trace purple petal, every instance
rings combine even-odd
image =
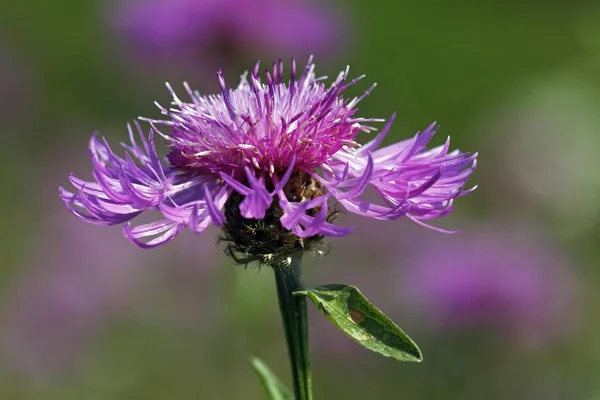
[[[140,247],[148,249],[153,248],[166,243],[175,238],[179,232],[183,229],[184,225],[168,220],[164,220],[141,225],[134,227],[128,224],[123,226],[123,230],[124,236]],[[146,238],[152,236],[156,236],[148,241],[142,241],[141,238]]]
[[[225,221],[225,216],[221,211],[216,205],[214,201],[213,196],[209,190],[208,185],[203,185],[205,197],[208,212],[213,222],[216,226],[221,227]]]

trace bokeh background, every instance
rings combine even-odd
[[[163,249],[140,250],[123,238],[119,228],[101,228],[80,222],[62,207],[56,187],[67,184],[67,173],[92,177],[86,146],[91,132],[98,130],[114,143],[125,139],[125,123],[139,116],[159,116],[152,102],[169,103],[165,80],[177,87],[185,80],[202,91],[216,90],[216,68],[223,68],[230,84],[257,59],[296,58],[301,61],[314,52],[319,72],[332,76],[349,64],[355,76],[367,73],[367,82],[353,89],[357,95],[375,81],[380,85],[361,105],[362,116],[387,117],[396,110],[398,117],[387,142],[407,137],[437,120],[442,126],[434,145],[451,135],[454,147],[479,152],[479,168],[470,181],[480,189],[456,202],[456,213],[434,223],[445,228],[464,228],[459,235],[443,235],[406,222],[363,221],[347,216],[342,222],[358,226],[353,236],[332,241],[329,257],[306,261],[306,281],[311,284],[342,283],[355,285],[415,339],[426,356],[422,364],[401,364],[364,350],[337,332],[312,308],[310,329],[315,390],[317,399],[600,399],[599,290],[600,166],[600,8],[595,1],[387,1],[231,0],[0,1],[0,201],[0,399],[266,399],[247,359],[259,355],[286,382],[291,382],[271,271],[234,266],[216,245],[217,230],[198,236],[183,234]]]

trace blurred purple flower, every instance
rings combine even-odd
[[[568,261],[554,246],[545,242],[534,233],[515,229],[503,230],[501,226],[492,225],[487,228],[470,229],[464,234],[448,237],[415,251],[403,260],[404,269],[401,274],[399,291],[415,314],[424,317],[427,322],[440,330],[484,327],[514,335],[528,344],[540,344],[564,331],[572,314],[571,310],[574,304],[574,277],[570,274]]]
[[[26,262],[31,268],[17,284],[4,307],[2,337],[5,353],[15,368],[36,375],[48,375],[71,369],[83,347],[121,302],[132,285],[132,268],[143,259],[138,252],[126,247],[109,232],[90,231],[88,227],[55,220],[48,228],[48,232],[42,232],[43,240],[38,240],[31,247],[31,257]]]
[[[11,368],[35,377],[47,377],[73,370],[85,355],[97,334],[116,315],[138,316],[147,315],[152,319],[168,319],[170,324],[174,323],[206,327],[206,303],[210,295],[210,274],[218,253],[211,239],[186,234],[171,248],[151,254],[129,245],[111,230],[97,230],[76,220],[63,221],[61,213],[51,207],[55,190],[53,177],[64,173],[65,165],[81,162],[68,155],[73,153],[63,147],[60,159],[52,158],[44,163],[52,166],[36,185],[36,193],[40,194],[40,203],[44,205],[46,219],[38,220],[37,230],[31,230],[31,241],[27,247],[29,251],[23,263],[23,275],[16,278],[12,288],[4,296],[0,319],[0,354]],[[147,292],[152,294],[148,300],[143,294]],[[144,287],[152,284],[152,291]],[[143,268],[144,274],[136,274]]]
[[[201,67],[203,71],[211,73],[218,67],[228,70],[232,63],[243,61],[258,54],[269,57],[292,55],[303,57],[312,54],[326,56],[338,50],[344,36],[339,11],[334,11],[322,2],[307,0],[131,0],[120,2],[114,12],[115,30],[125,38],[135,54],[155,62],[161,60],[180,65],[187,61],[195,68]]]
[[[449,150],[450,142],[428,150],[427,145],[437,130],[435,123],[408,139],[379,148],[393,122],[393,116],[378,135],[363,146],[356,141],[358,133],[376,130],[370,124],[381,119],[355,117],[357,104],[372,90],[373,85],[360,97],[348,99],[343,97],[344,91],[364,76],[349,80],[347,68],[327,88],[315,74],[311,59],[297,80],[294,60],[288,81],[284,81],[282,60],[265,73],[265,82],[260,81],[258,62],[252,74],[243,77],[237,89],[228,89],[220,73],[221,94],[203,97],[186,86],[190,101],[185,103],[169,88],[173,96],[173,108],[159,108],[169,119],[165,121],[146,119],[151,127],[147,140],[138,124],[138,135],[129,130],[131,144],[125,144],[125,159],[116,155],[106,141],[93,136],[90,143],[94,181],[88,182],[71,175],[70,180],[75,189],[74,194],[60,187],[60,196],[69,210],[84,221],[100,225],[125,224],[123,232],[136,245],[147,248],[155,247],[171,241],[185,226],[195,233],[202,233],[209,225],[221,226],[234,244],[253,246],[257,241],[243,230],[256,221],[262,221],[278,230],[272,251],[239,250],[252,255],[269,255],[278,250],[280,237],[291,233],[298,238],[317,240],[323,236],[345,236],[353,229],[331,224],[328,202],[334,199],[350,213],[381,220],[392,220],[405,217],[421,225],[430,227],[424,222],[451,213],[454,199],[473,191],[463,187],[475,168],[477,155]],[[148,210],[160,210],[163,219],[133,227],[128,222]],[[167,139],[170,152],[164,161],[160,159],[155,147],[154,134]],[[383,205],[365,200],[363,194],[369,185],[376,191]],[[170,132],[166,135],[157,128],[165,125]],[[304,241],[299,241],[297,248],[304,248]]]

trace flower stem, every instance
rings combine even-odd
[[[302,254],[289,257],[288,262],[273,266],[276,282],[280,310],[284,326],[292,372],[295,400],[313,400],[309,356],[307,310],[305,296],[293,296],[293,292],[303,288],[300,265]]]

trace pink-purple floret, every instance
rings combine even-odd
[[[314,65],[310,59],[298,80],[293,61],[289,81],[284,83],[282,62],[274,63],[271,71],[265,71],[265,83],[260,80],[258,63],[252,73],[243,77],[237,89],[228,89],[220,72],[221,95],[200,96],[185,85],[190,100],[184,103],[168,85],[174,100],[170,109],[159,107],[168,120],[142,119],[150,124],[147,138],[138,122],[128,126],[130,143],[124,144],[125,158],[117,156],[105,140],[93,134],[89,147],[92,160],[94,181],[86,182],[70,174],[75,193],[59,188],[60,195],[69,210],[85,221],[100,225],[124,224],[148,209],[159,210],[164,218],[150,223],[124,226],[124,235],[140,247],[151,248],[171,241],[186,225],[195,233],[203,232],[211,223],[221,227],[225,220],[223,207],[234,190],[245,197],[239,207],[242,217],[262,219],[276,197],[283,212],[280,223],[299,237],[309,237],[315,235],[344,236],[353,230],[327,221],[329,200],[334,199],[348,211],[362,216],[390,221],[405,216],[420,224],[451,212],[454,199],[473,190],[464,190],[466,181],[475,168],[477,155],[449,150],[449,139],[441,146],[429,150],[425,147],[437,130],[435,123],[414,137],[382,148],[378,148],[391,127],[393,116],[374,139],[362,146],[355,141],[357,133],[376,130],[369,123],[384,121],[354,117],[357,103],[372,91],[374,84],[360,97],[345,100],[341,93],[363,77],[348,81],[348,69],[340,73],[328,89],[314,73]],[[325,195],[299,202],[288,199],[283,189],[294,171],[305,171],[327,190]],[[156,134],[167,140],[170,152],[166,158],[159,157],[155,147]],[[380,196],[381,205],[360,198],[370,184]],[[306,213],[313,208],[319,212]]]

